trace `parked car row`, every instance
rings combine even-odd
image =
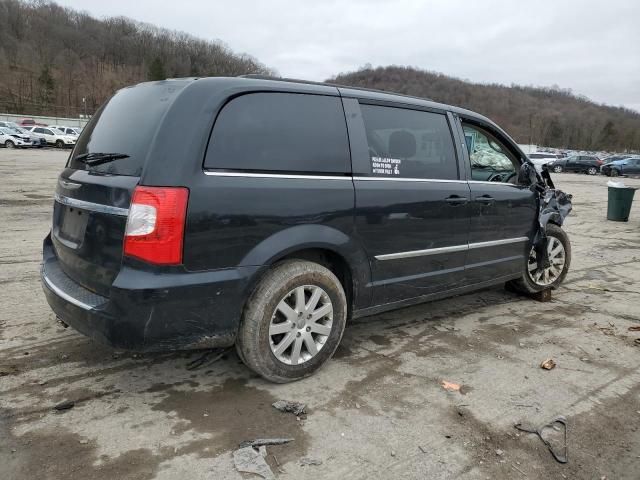
[[[6,148],[26,148],[35,147],[39,148],[50,145],[59,148],[73,148],[82,129],[75,127],[60,126],[24,125],[19,125],[14,122],[4,121],[0,121],[0,145]]]
[[[585,173],[591,175],[595,175],[599,173],[607,176],[640,175],[640,156],[626,155],[614,155],[601,159],[593,155],[573,155],[566,158],[559,158],[558,154],[542,152],[538,152],[527,155],[539,171],[543,165],[547,165],[547,168],[555,173],[568,172]]]

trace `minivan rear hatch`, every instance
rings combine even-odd
[[[119,271],[122,263],[123,243],[128,212],[133,192],[139,181],[155,136],[165,115],[178,94],[189,82],[181,79],[140,84],[120,90],[94,115],[81,134],[64,170],[59,177],[56,189],[51,237],[54,250],[63,272],[73,280],[87,289],[104,296],[108,296],[110,287]]]

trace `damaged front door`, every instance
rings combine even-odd
[[[465,271],[465,282],[471,284],[494,280],[500,277],[513,275],[521,272],[531,245],[530,241],[534,232],[538,210],[536,193],[527,186],[518,184],[518,174],[521,162],[517,154],[501,136],[489,126],[481,126],[463,121],[461,126],[464,138],[467,174],[471,195],[469,246]]]

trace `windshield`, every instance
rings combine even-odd
[[[70,168],[91,170],[93,172],[118,175],[140,176],[150,146],[164,115],[175,98],[188,82],[181,81],[163,81],[161,82],[145,83],[120,90],[95,114],[79,136],[78,142],[68,165]],[[84,154],[116,153],[128,156],[127,157],[92,166],[76,159]]]

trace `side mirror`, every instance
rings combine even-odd
[[[534,165],[529,162],[530,161],[525,161],[521,166],[518,175],[517,181],[519,185],[525,186],[529,186],[534,185],[537,181],[537,176]]]

